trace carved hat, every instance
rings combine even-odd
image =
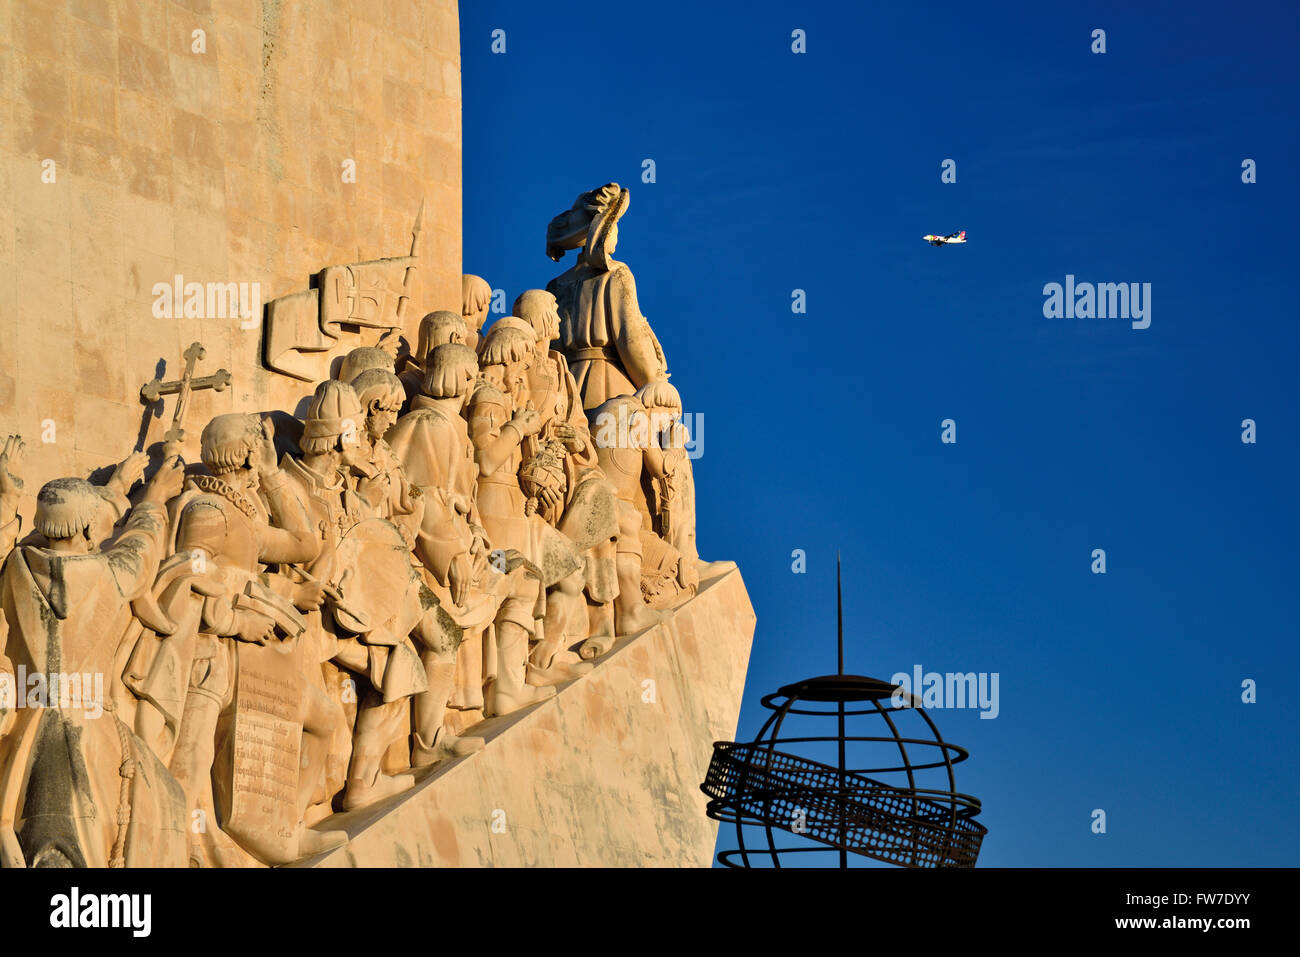
[[[73,477],[55,479],[45,484],[38,493],[34,523],[35,529],[48,539],[62,539],[78,535],[95,522],[103,501],[90,483],[84,479]]]
[[[216,475],[243,466],[252,451],[262,439],[261,421],[258,416],[247,413],[227,413],[215,416],[204,429],[201,436],[201,458],[205,466]]]
[[[610,229],[626,211],[630,202],[630,193],[615,183],[610,183],[579,195],[570,209],[552,219],[547,230],[547,255],[554,261],[559,262],[567,250],[587,246],[586,259],[594,265],[608,267],[608,256],[604,248]]]
[[[359,432],[364,415],[360,401],[351,385],[335,380],[326,380],[317,386],[307,413],[302,437],[304,441],[336,438],[348,433]]]

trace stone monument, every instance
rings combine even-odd
[[[386,5],[309,3],[41,7],[21,2],[4,8],[0,63],[15,80],[0,87],[0,280],[0,667],[0,866],[552,865],[709,863],[715,830],[696,787],[713,740],[733,735],[755,619],[735,564],[701,562],[695,543],[695,479],[679,396],[626,264],[612,259],[630,192],[613,183],[585,193],[546,229],[549,256],[577,250],[577,264],[485,329],[491,285],[461,270],[459,65],[456,4],[430,0],[411,18]]]

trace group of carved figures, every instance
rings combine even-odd
[[[0,455],[0,611],[0,864],[8,866],[231,866],[287,863],[339,846],[348,835],[321,823],[335,813],[367,806],[414,786],[414,770],[483,749],[475,724],[541,702],[611,649],[617,638],[650,628],[711,573],[695,552],[693,483],[680,402],[658,342],[639,310],[631,272],[611,257],[628,194],[612,184],[584,194],[548,227],[547,252],[555,260],[578,248],[578,263],[542,290],[528,290],[484,332],[492,292],[481,278],[464,276],[462,310],[429,313],[409,351],[389,337],[344,355],[334,376],[316,387],[296,438],[260,413],[218,414],[201,432],[201,467],[186,467],[171,446],[132,504],[128,496],[147,469],[148,455],[133,453],[102,487],[77,477],[54,479],[39,490],[32,530],[21,538],[19,437],[10,437]],[[85,700],[102,674],[103,702]]]

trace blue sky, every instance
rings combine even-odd
[[[632,189],[616,256],[628,263],[688,410],[705,417],[704,456],[695,462],[701,554],[739,560],[758,618],[739,736],[751,737],[766,716],[758,697],[796,679],[834,671],[834,554],[843,552],[847,671],[888,678],[897,671],[998,672],[1001,713],[992,721],[969,709],[934,712],[942,733],[972,751],[957,784],[985,802],[983,866],[1294,865],[1297,861],[1297,559],[1297,318],[1293,313],[1297,224],[1295,68],[1300,12],[1293,4],[1092,4],[1079,13],[1059,5],[754,3],[738,4],[462,3],[465,267],[513,296],[567,269],[544,257],[545,224],[580,192],[612,180]],[[1122,320],[1044,319],[1043,285],[1076,281],[1151,283],[1151,327],[1139,330]],[[930,248],[921,235],[967,229],[964,247]],[[807,314],[791,313],[792,289],[807,290]],[[1242,680],[1258,681],[1258,703],[1241,703]],[[957,443],[940,443],[942,419],[956,420]],[[1242,444],[1242,419],[1257,421],[1257,444]],[[807,53],[791,53],[791,30],[806,30]],[[807,574],[791,573],[792,550],[806,550]],[[1106,575],[1091,573],[1093,548],[1106,550]],[[1107,811],[1107,834],[1091,833],[1094,808]],[[1243,159],[1256,160],[1258,182],[1241,183]],[[506,30],[506,54],[491,53],[492,30]],[[956,160],[957,183],[939,181],[945,158]],[[1106,53],[1090,53],[1094,28],[1106,30]],[[656,162],[656,183],[640,182],[645,158]]]

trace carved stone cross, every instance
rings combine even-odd
[[[210,389],[220,393],[231,384],[232,376],[226,369],[220,369],[211,375],[195,378],[194,373],[196,362],[204,358],[207,352],[199,342],[194,342],[182,353],[186,363],[180,380],[165,383],[157,376],[141,388],[141,396],[144,401],[151,404],[166,395],[179,394],[173,417],[172,426],[163,437],[165,444],[179,444],[184,440],[183,419],[190,394],[193,390]]]

